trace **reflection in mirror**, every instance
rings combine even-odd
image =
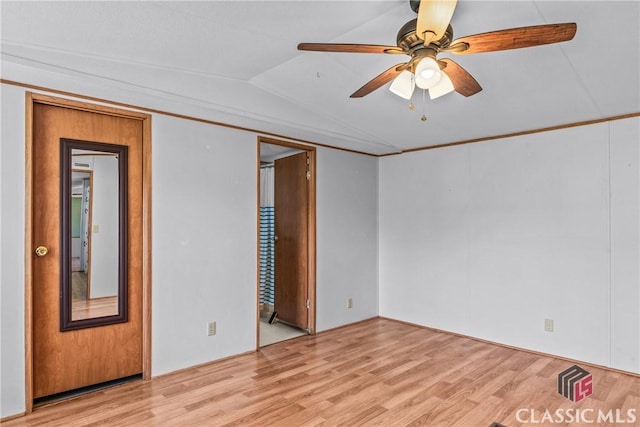
[[[122,322],[127,320],[126,262],[127,258],[126,173],[127,146],[62,139],[61,176],[62,249],[61,254],[61,331]]]

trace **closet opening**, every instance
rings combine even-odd
[[[258,255],[257,348],[305,335],[315,333],[315,149],[312,147],[264,138],[258,138],[258,167]]]

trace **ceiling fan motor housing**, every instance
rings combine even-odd
[[[410,53],[411,51],[421,47],[424,47],[423,40],[417,36],[416,29],[417,19],[413,19],[404,24],[399,30],[397,36],[397,46]],[[451,25],[448,25],[447,29],[443,37],[438,40],[434,40],[429,46],[435,50],[439,50],[448,47],[453,39],[453,29]]]

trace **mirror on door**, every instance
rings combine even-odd
[[[60,331],[64,331],[123,322],[127,320],[127,146],[66,139],[61,139],[61,267]]]

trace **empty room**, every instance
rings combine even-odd
[[[0,1],[0,423],[4,426],[461,426],[640,426],[640,1],[459,0],[65,1]]]

